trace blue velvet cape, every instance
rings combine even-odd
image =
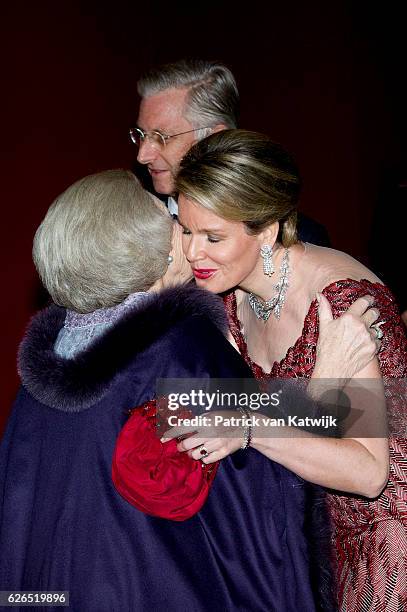
[[[144,515],[119,496],[111,483],[111,460],[116,437],[128,417],[127,410],[153,398],[157,377],[247,377],[252,376],[241,358],[224,336],[226,321],[221,300],[195,287],[169,289],[136,308],[77,358],[68,361],[57,356],[52,348],[66,313],[54,305],[34,318],[20,348],[19,365],[22,382],[0,451],[0,489],[2,493],[0,515],[0,590],[70,590],[70,610],[77,612],[182,612],[224,611],[311,612],[315,609],[310,585],[307,547],[303,531],[304,491],[301,479],[253,449],[237,452],[222,461],[205,506],[197,515],[182,524]]]

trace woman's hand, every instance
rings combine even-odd
[[[162,278],[162,286],[164,288],[179,284],[184,284],[193,278],[191,267],[184,255],[182,249],[182,229],[178,222],[174,222],[171,251],[169,255],[170,261],[168,268],[165,274]]]
[[[372,361],[380,347],[380,342],[372,325],[379,316],[379,311],[374,308],[370,308],[374,302],[374,298],[370,296],[363,296],[355,301],[344,314],[334,320],[332,314],[329,302],[324,295],[318,293],[319,309],[319,337],[316,350],[316,362],[312,378],[341,379],[348,380]]]
[[[196,460],[200,460],[204,463],[208,464],[218,461],[240,449],[242,445],[244,436],[244,428],[242,422],[244,418],[240,412],[236,411],[222,411],[220,412],[209,412],[201,414],[202,420],[202,425],[197,427],[183,426],[174,427],[167,431],[161,440],[162,442],[166,442],[173,438],[183,437],[182,441],[178,443],[177,447],[180,452],[187,452],[189,456]],[[215,424],[215,417],[222,416],[222,421]]]

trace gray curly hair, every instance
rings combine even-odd
[[[33,247],[33,260],[44,285],[55,303],[81,313],[85,313],[115,305],[121,302],[132,292],[148,290],[166,272],[171,244],[173,222],[168,212],[151,194],[144,190],[134,175],[129,171],[118,169],[94,174],[78,180],[54,201],[35,235]]]

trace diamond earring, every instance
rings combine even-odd
[[[267,276],[271,276],[275,271],[273,262],[272,258],[273,252],[272,246],[266,244],[261,246],[260,254],[263,259],[263,273]]]

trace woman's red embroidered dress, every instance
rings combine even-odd
[[[407,482],[406,397],[404,393],[394,394],[394,383],[392,397],[388,397],[389,419],[399,435],[390,435],[390,472],[388,484],[380,496],[372,501],[353,495],[339,495],[328,493],[327,500],[333,525],[333,539],[339,609],[344,612],[359,612],[363,610],[378,612],[400,612],[407,609]],[[383,377],[400,379],[400,388],[406,390],[407,364],[407,341],[404,327],[401,323],[397,306],[391,293],[384,285],[365,280],[357,281],[347,279],[332,283],[322,291],[330,302],[334,317],[340,316],[358,297],[368,294],[375,296],[375,307],[379,309],[384,334],[378,358]],[[283,378],[310,377],[314,368],[318,333],[318,306],[316,300],[312,302],[305,319],[301,335],[280,362],[275,362],[270,372],[266,373],[250,358],[237,316],[236,299],[233,293],[224,298],[231,331],[241,353],[251,367],[257,378],[279,377]]]

